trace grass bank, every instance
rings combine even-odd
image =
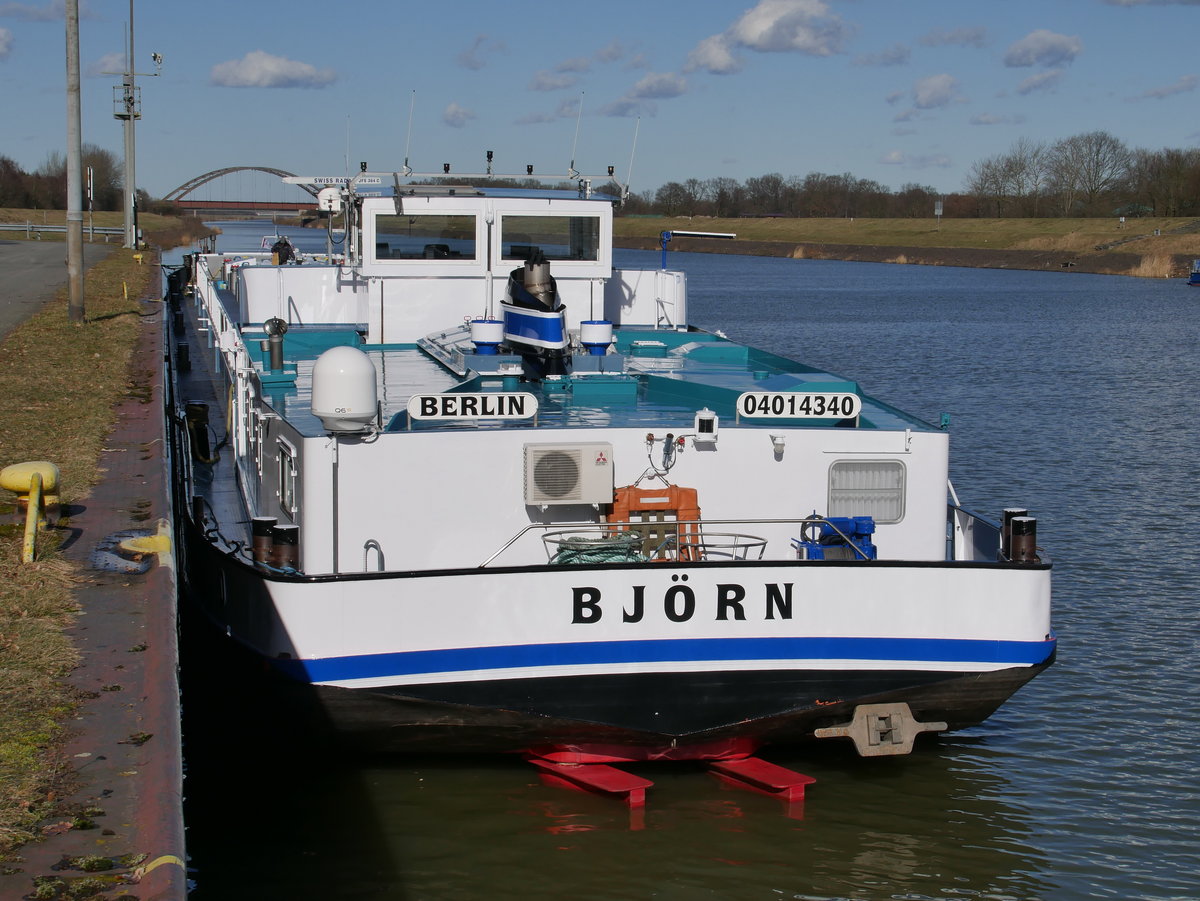
[[[615,221],[615,240],[628,246],[656,246],[662,230],[685,230],[736,233],[738,240],[686,245],[713,252],[746,252],[788,257],[1013,268],[1076,268],[1081,270],[1151,277],[1182,276],[1193,258],[1200,258],[1200,220],[1192,218],[1100,219],[941,219],[832,219],[723,219],[708,217],[643,218],[622,216]]]
[[[100,477],[97,459],[114,422],[114,404],[138,387],[132,383],[128,366],[145,314],[140,299],[158,290],[157,254],[146,254],[140,264],[131,250],[119,249],[89,270],[85,279],[85,323],[68,321],[65,288],[39,312],[13,330],[0,347],[0,466],[31,460],[50,460],[61,468],[64,509],[84,499]],[[77,608],[73,589],[88,578],[57,553],[54,531],[39,538],[39,557],[33,564],[20,564],[23,527],[17,524],[0,525],[0,860],[10,860],[15,848],[38,835],[35,825],[48,817],[68,821],[84,812],[62,810],[60,800],[70,792],[73,769],[58,749],[64,734],[64,722],[80,700],[64,680],[79,659],[65,631],[72,622]],[[189,223],[158,216],[160,230],[145,232],[156,243],[174,247],[185,234],[197,235]],[[13,520],[10,496],[3,491],[7,512],[4,522]]]

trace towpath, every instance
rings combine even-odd
[[[67,281],[66,242],[45,240],[0,240],[0,273],[3,279],[0,291],[0,341],[10,333],[13,328],[42,306]],[[92,244],[84,243],[84,265],[88,268],[108,255],[118,245]]]
[[[82,658],[70,679],[81,701],[70,724],[64,755],[74,766],[78,791],[61,801],[80,816],[42,824],[43,839],[23,846],[20,861],[0,871],[0,898],[81,897],[85,887],[103,883],[104,894],[182,901],[187,893],[182,813],[182,777],[173,559],[170,549],[134,560],[113,552],[118,538],[166,534],[170,509],[164,452],[162,303],[153,297],[140,299],[142,330],[131,361],[131,381],[138,386],[115,407],[116,421],[99,462],[102,479],[70,513],[63,553],[80,565],[79,616],[69,633]],[[66,280],[65,243],[0,241],[0,336],[41,307]],[[92,265],[115,246],[85,245],[85,264]],[[147,252],[147,265],[158,265],[158,254]]]

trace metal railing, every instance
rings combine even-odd
[[[23,224],[0,224],[0,231],[11,231],[25,232],[26,238],[40,238],[41,233],[66,234],[67,230],[67,225],[38,224],[28,221]],[[84,232],[89,235],[89,239],[97,235],[103,236],[108,244],[108,237],[123,237],[125,233],[124,227],[85,227]]]
[[[784,518],[681,520],[618,522],[534,523],[520,529],[506,542],[480,564],[478,568],[486,568],[529,533],[540,530],[546,533],[543,541],[552,560],[554,541],[577,541],[584,537],[603,539],[618,533],[652,529],[661,533],[665,530],[676,532],[675,541],[665,540],[661,549],[667,554],[678,554],[680,549],[696,550],[700,559],[762,559],[768,540],[758,536],[729,531],[713,532],[709,527],[718,526],[801,525],[805,523],[826,522],[823,517],[809,515],[805,517]],[[679,532],[679,527],[694,527],[694,532]]]

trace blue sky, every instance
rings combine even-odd
[[[137,129],[138,185],[158,197],[200,173],[234,165],[265,165],[309,175],[338,175],[365,159],[373,170],[393,170],[409,155],[414,170],[482,171],[485,150],[494,150],[498,172],[562,173],[571,160],[578,120],[577,169],[596,173],[613,164],[622,179],[632,166],[632,190],[653,189],[673,179],[849,172],[896,188],[909,181],[959,191],[972,162],[1006,151],[1020,137],[1049,142],[1086,131],[1106,130],[1136,148],[1200,146],[1200,66],[1193,42],[1200,27],[1200,0],[801,0],[563,3],[534,0],[425,2],[209,0],[137,0],[135,70],[153,73],[152,51],[164,55],[161,76],[141,78],[143,118]],[[30,171],[66,143],[63,0],[0,1],[0,152]],[[80,0],[84,140],[121,153],[121,125],[112,117],[114,76],[123,66],[129,0]]]

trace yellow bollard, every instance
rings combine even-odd
[[[28,499],[22,556],[22,563],[32,563],[36,555],[36,542],[37,534],[42,518],[42,478],[40,472],[34,472],[31,477]]]
[[[35,461],[7,466],[0,470],[0,488],[16,493],[18,509],[24,508],[26,516],[22,562],[31,562],[36,555],[36,536],[38,529],[47,526],[49,516],[57,520],[60,501],[59,494],[60,471],[55,464],[45,461]]]
[[[128,300],[128,292],[127,283],[123,281],[123,296],[126,301]]]

